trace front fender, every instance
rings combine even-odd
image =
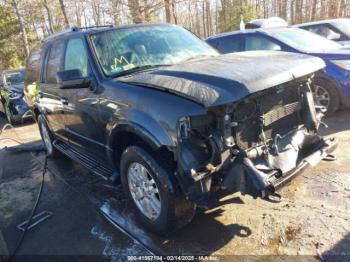
[[[160,121],[157,121],[149,115],[143,112],[135,110],[130,110],[123,112],[118,112],[119,116],[118,119],[112,119],[108,126],[108,135],[107,144],[110,149],[118,138],[118,133],[123,132],[129,132],[134,134],[141,138],[150,146],[155,150],[163,146],[169,147],[173,147],[175,144],[174,138],[169,129],[167,130],[163,127]]]

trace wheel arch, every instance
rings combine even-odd
[[[330,83],[334,88],[335,89],[339,99],[337,107],[337,109],[339,109],[341,108],[343,103],[341,93],[341,88],[338,82],[330,76],[324,72],[320,72],[316,74],[315,74],[313,83],[314,81],[315,83],[316,79],[321,79],[322,81],[326,81]]]
[[[111,132],[108,141],[109,154],[108,155],[110,161],[114,163],[115,167],[119,170],[119,165],[122,154],[126,148],[132,145],[139,145],[155,153],[158,157],[162,158],[166,158],[167,161],[174,162],[175,160],[175,155],[172,147],[169,140],[165,141],[160,138],[158,138],[144,128],[134,123],[125,123],[117,125]]]
[[[341,87],[341,86],[335,78],[334,78],[325,71],[319,71],[321,72],[317,72],[314,77],[314,81],[318,78],[319,78],[325,81],[328,81],[331,85],[335,87],[337,93],[339,98],[339,103],[338,107],[339,109],[342,105]]]

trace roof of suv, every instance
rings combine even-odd
[[[101,26],[83,27],[82,28],[76,27],[71,27],[56,33],[49,36],[43,40],[45,42],[53,40],[58,38],[61,37],[69,35],[87,35],[92,34],[97,32],[106,31],[117,29],[142,27],[161,26],[173,26],[175,25],[167,24],[131,24],[127,25],[116,26],[110,25]]]

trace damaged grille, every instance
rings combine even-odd
[[[281,86],[269,89],[262,93],[251,96],[249,99],[243,102],[245,105],[238,105],[234,114],[234,118],[238,123],[238,125],[235,129],[235,139],[238,146],[243,149],[247,149],[262,143],[261,128],[263,128],[266,140],[273,139],[278,134],[282,135],[285,134],[291,130],[297,128],[300,122],[299,117],[299,112],[301,109],[301,104],[299,100],[299,87],[294,85],[290,86]],[[251,111],[247,113],[247,108],[246,104],[252,104],[253,102],[256,106],[253,114]]]
[[[296,102],[283,106],[279,107],[270,111],[263,115],[263,119],[265,127],[266,126],[268,126],[277,121],[285,117],[295,113],[301,109],[301,107],[300,102]]]

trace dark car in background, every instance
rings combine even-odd
[[[74,28],[52,36],[32,51],[27,61],[25,92],[38,124],[48,155],[53,156],[60,152],[81,163],[103,178],[116,181],[120,178],[127,197],[134,208],[137,217],[148,229],[162,234],[174,231],[192,220],[197,206],[208,207],[219,190],[227,190],[226,194],[240,190],[258,197],[268,197],[307,166],[316,164],[335,148],[335,142],[317,135],[323,112],[314,107],[310,86],[311,76],[324,67],[324,62],[319,58],[289,53],[273,52],[260,52],[222,55],[187,30],[173,25],[140,25],[84,29]]]
[[[340,18],[338,19],[334,19],[318,21],[313,22],[294,25],[296,27],[315,33],[320,35],[330,40],[334,40],[341,44],[346,46],[350,45],[350,18]]]
[[[31,112],[24,98],[24,84],[25,70],[22,68],[18,68],[20,69],[5,70],[0,73],[0,110],[6,115],[7,119],[10,124],[16,124],[21,122],[27,118],[31,118]]]
[[[324,107],[329,115],[335,112],[338,108],[350,106],[350,50],[344,48],[339,44],[313,33],[298,28],[284,27],[275,28],[253,29],[226,33],[208,38],[206,41],[222,53],[227,53],[257,50],[284,51],[312,55],[323,59],[326,64],[325,70],[315,74],[314,84],[312,85],[314,97],[316,105]],[[274,61],[270,60],[273,66]]]

